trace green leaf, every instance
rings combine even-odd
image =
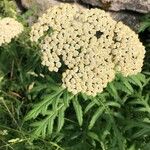
[[[118,82],[114,83],[114,84],[117,89],[126,93],[129,95],[131,95],[132,94],[130,90],[123,84],[119,82]]]
[[[48,134],[52,134],[53,130],[54,122],[55,117],[56,119],[57,111],[56,114],[53,114],[52,117],[49,117],[47,129],[48,129]]]
[[[52,102],[56,99],[54,98],[60,97],[62,91],[61,91],[54,93],[50,95],[50,94],[44,97],[44,99],[40,102],[34,105],[32,110],[29,112],[25,118],[25,121],[32,119],[32,118],[35,119],[39,114],[43,114],[43,116],[46,112],[49,105],[53,103]]]
[[[143,32],[144,31],[148,28],[150,28],[150,21],[146,21],[141,23],[141,28],[140,26],[139,32]]]
[[[82,126],[83,120],[83,113],[82,108],[77,99],[77,96],[74,96],[76,97],[72,100],[73,104],[76,114],[79,125]]]
[[[69,105],[70,100],[69,99],[69,94],[67,90],[66,90],[63,95],[63,100],[65,107],[68,107]]]
[[[118,142],[119,149],[122,150],[126,150],[125,147],[125,139],[122,135],[122,131],[121,133],[115,122],[113,118],[113,126],[112,127],[116,138]]]
[[[96,133],[92,132],[88,132],[88,136],[100,143],[101,141]]]
[[[120,98],[118,94],[117,90],[113,83],[112,82],[108,84],[107,89],[111,96],[112,95],[115,99],[120,100]]]
[[[52,108],[53,110],[57,109],[58,105],[60,101],[60,96],[63,94],[59,94],[59,95],[55,97],[57,98],[53,98],[52,104]],[[42,114],[43,114],[43,113],[42,112]]]
[[[137,111],[146,112],[150,113],[150,106],[149,108],[145,107],[140,107],[142,108],[136,108],[135,110]]]
[[[64,120],[65,116],[64,116],[66,108],[64,107],[62,107],[59,112],[58,115],[58,121],[57,132],[61,132],[60,131],[62,128],[64,124]]]
[[[144,74],[140,73],[138,73],[137,76],[144,84],[146,82],[146,78]]]
[[[55,111],[48,111],[47,113],[47,117],[44,119],[43,119],[40,121],[32,123],[32,124],[30,125],[35,127],[35,131],[33,133],[33,137],[37,137],[42,136],[44,138],[45,138],[47,134],[52,134],[53,131],[54,121],[57,115],[58,111],[57,110]]]
[[[143,81],[147,82],[146,81],[142,75],[138,74],[139,75],[133,75],[127,78],[130,80],[128,81],[138,86],[142,89],[143,85],[142,86],[141,80],[143,83]]]
[[[118,107],[119,109],[121,107],[119,103],[111,101],[109,102],[108,103],[107,101],[106,106]]]
[[[123,78],[121,78],[123,83],[128,89],[132,94],[134,91],[131,85],[128,81],[127,78],[121,77]]]
[[[89,96],[85,95],[87,94],[81,93],[82,96],[84,100],[88,100],[89,98]]]
[[[127,150],[136,150],[135,145],[133,145]]]
[[[84,111],[85,114],[92,108],[95,106],[95,101],[93,99],[87,106]]]
[[[103,112],[105,108],[103,107],[99,107],[92,117],[92,118],[88,127],[90,130],[92,128],[97,120],[101,115]]]
[[[47,85],[40,84],[35,87],[31,89],[33,90],[30,91],[30,93],[36,92],[37,93],[41,91],[42,90],[46,89],[47,87]]]

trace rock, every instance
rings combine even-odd
[[[56,0],[21,0],[22,5],[26,8],[29,8],[35,5],[38,6],[40,6],[38,7],[42,10],[44,10],[50,7],[51,6],[53,6],[58,4],[61,3]]]
[[[55,0],[21,0],[21,4],[24,8],[29,9],[29,8],[33,8],[35,12],[34,15],[29,17],[27,21],[29,24],[30,25],[32,25],[35,21],[36,23],[37,18],[43,14],[44,11],[45,13],[46,9],[47,9],[51,6],[57,5],[61,2],[59,2]]]
[[[109,12],[113,19],[117,21],[121,21],[128,26],[133,30],[136,32],[138,32],[138,30],[140,26],[140,17],[143,15],[140,14],[128,12],[122,11],[120,12]]]
[[[93,6],[97,6],[107,10],[119,11],[120,10],[129,10],[138,12],[142,13],[146,13],[150,12],[150,0],[81,0],[85,3],[89,4]]]
[[[47,6],[47,7],[60,3],[60,1],[63,2],[82,2],[86,4],[88,4],[92,6],[100,7],[106,10],[111,10],[115,11],[126,10],[134,11],[142,13],[146,13],[150,12],[150,0],[21,0],[24,7],[28,8],[33,4],[38,4],[42,6]]]
[[[75,2],[79,0],[59,0],[57,1],[68,2]]]

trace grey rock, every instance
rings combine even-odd
[[[51,6],[57,4],[61,1],[62,2],[81,2],[81,1],[86,4],[90,4],[90,5],[102,8],[106,10],[120,11],[121,10],[129,10],[138,12],[142,13],[146,13],[150,12],[150,0],[21,0],[24,7],[28,8],[32,5],[30,4],[35,4],[35,3],[40,5],[47,6],[47,7],[51,5]]]
[[[123,10],[129,10],[138,12],[142,13],[146,13],[150,12],[150,0],[81,0],[85,3],[89,4],[93,6],[97,6],[108,10],[118,11]]]
[[[58,5],[60,2],[56,0],[21,0],[22,5],[26,8],[28,8],[32,7],[36,5],[37,6],[39,6],[40,10],[44,10],[50,7],[51,6]]]
[[[59,2],[55,0],[21,0],[21,2],[22,6],[28,9],[31,8],[33,8],[35,12],[34,15],[29,17],[27,21],[30,26],[34,24],[37,20],[39,16],[40,16],[51,6],[57,5],[61,2]]]
[[[124,11],[118,12],[111,12],[113,11],[109,12],[109,13],[113,19],[117,21],[117,22],[120,21],[121,21],[128,26],[133,30],[136,32],[138,32],[138,30],[140,26],[140,19],[142,15],[136,13],[132,13]]]

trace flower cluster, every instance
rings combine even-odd
[[[42,65],[47,66],[49,71],[53,71],[58,72],[60,67],[66,66],[64,71],[62,75],[62,86],[66,88],[74,94],[81,92],[90,95],[94,96],[98,93],[102,92],[109,82],[110,82],[114,79],[117,66],[121,68],[120,71],[123,73],[134,74],[135,72],[139,72],[142,66],[144,54],[144,49],[142,45],[139,41],[136,34],[124,25],[113,20],[105,11],[98,9],[82,9],[74,5],[66,4],[62,4],[57,6],[52,7],[44,14],[39,18],[38,22],[33,25],[30,35],[31,41],[39,43],[42,53]],[[130,59],[127,57],[131,57],[130,62],[126,62],[125,59]],[[135,40],[136,42],[136,46],[132,45]],[[129,36],[125,35],[127,29]],[[136,53],[136,48],[139,48],[137,54]],[[121,53],[121,57],[119,57],[118,53]],[[133,63],[136,63],[136,65],[132,66]],[[127,55],[125,51],[128,51]]]
[[[0,46],[5,43],[8,44],[6,43],[10,43],[13,38],[18,37],[18,36],[23,30],[23,25],[14,19],[13,18],[5,17],[7,18],[0,19]]]
[[[116,66],[116,71],[117,71],[121,72],[124,76],[133,75],[138,73],[141,72],[142,69],[145,52],[145,49],[141,42],[139,40],[138,35],[133,32],[129,27],[124,25],[122,22],[118,22],[114,31],[115,36],[114,37],[115,44],[113,45],[112,46],[113,63],[114,62]]]

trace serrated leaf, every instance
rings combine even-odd
[[[51,101],[54,97],[55,96],[49,97],[50,96],[47,97],[42,101],[39,103],[34,105],[34,108],[30,111],[29,112],[25,118],[25,121],[29,120],[33,118],[34,120],[39,114],[43,113],[44,115],[45,113],[47,109],[46,109],[48,106],[49,105],[53,102]]]
[[[93,109],[94,104],[95,106],[95,101],[93,99],[87,106],[84,111],[85,115],[92,107]]]
[[[131,85],[126,78],[122,78],[123,84],[128,88],[131,93],[135,92],[134,91]]]
[[[150,108],[144,107],[140,108],[136,108],[135,110],[137,111],[146,112],[150,113]]]
[[[88,127],[90,130],[92,128],[97,120],[101,115],[103,112],[105,108],[103,107],[99,107],[92,117],[92,118]]]
[[[64,107],[62,107],[59,112],[58,115],[58,121],[57,132],[61,132],[60,131],[62,128],[64,124],[64,120],[65,116],[64,116],[66,108]]]
[[[119,103],[111,101],[109,102],[108,103],[107,101],[106,106],[111,106],[120,108],[121,107]]]
[[[118,90],[122,91],[128,94],[129,95],[131,95],[132,94],[130,90],[123,84],[118,82],[114,83],[114,84]]]
[[[144,101],[137,100],[135,100],[128,103],[132,104],[137,105],[137,104],[145,106],[146,105],[142,102]]]
[[[61,97],[60,96],[63,94],[60,94],[55,97],[57,98],[53,98],[52,104],[52,108],[53,110],[57,109],[59,102],[63,100],[59,98]]]
[[[83,113],[82,108],[77,99],[77,96],[72,100],[73,104],[76,114],[79,125],[82,126],[83,120]]]
[[[146,135],[150,135],[150,128],[144,128],[140,130],[131,136],[133,137],[131,138],[136,138]]]
[[[55,111],[48,111],[47,115],[48,114],[46,118],[40,121],[34,123],[31,125],[35,127],[35,132],[34,130],[33,136],[38,136],[36,137],[43,136],[41,137],[45,138],[46,134],[51,134],[53,130],[54,120],[55,119],[57,115],[57,111],[53,112]]]
[[[47,125],[45,124],[43,124],[41,135],[44,139],[45,138],[47,130]]]
[[[150,27],[150,22],[148,21],[143,22],[141,24],[141,28],[140,26],[139,32],[143,32],[144,31],[148,28]]]
[[[33,109],[29,112],[25,118],[25,121],[29,120],[33,118],[34,120],[39,114],[43,114],[44,115],[46,113],[47,109],[48,106],[53,102],[54,98],[58,96],[59,95],[60,97],[60,90],[59,92],[51,94],[52,95],[45,96],[43,100],[40,102],[34,105]]]
[[[120,98],[116,89],[116,88],[112,82],[108,84],[107,89],[111,96],[112,95],[115,99],[119,99],[120,101]]]
[[[68,107],[69,105],[69,94],[67,90],[66,90],[63,95],[63,100],[65,107]]]
[[[58,91],[63,90],[63,89],[60,85],[50,84],[46,86],[49,87],[47,88],[57,92]]]
[[[140,73],[137,74],[138,79],[144,83],[146,82],[146,78],[144,74]]]
[[[84,100],[88,100],[89,98],[89,96],[85,95],[87,94],[81,93],[82,96]]]
[[[134,75],[129,77],[129,82],[130,82],[138,86],[142,89],[143,86],[142,85],[141,80],[137,77],[139,76]]]
[[[115,121],[113,119],[113,130],[116,138],[118,142],[117,142],[120,150],[125,150],[125,141],[123,140],[125,140],[123,136],[122,135],[122,134],[116,125]]]
[[[97,134],[93,132],[88,132],[88,136],[100,143],[100,140]]]
[[[48,134],[52,134],[53,130],[54,122],[55,117],[56,119],[56,114],[54,114],[48,121],[48,127],[47,125]]]

